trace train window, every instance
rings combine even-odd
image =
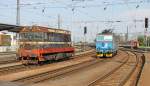
[[[35,41],[42,41],[44,37],[47,38],[47,35],[43,35],[45,34],[42,32],[25,32],[27,33],[22,33],[18,34],[20,35],[20,40],[24,40]]]
[[[46,42],[48,38],[48,34],[47,33],[43,33],[44,35],[44,39]]]
[[[47,36],[48,34],[47,38],[48,36],[48,41],[51,41],[52,37],[52,33],[48,33]]]

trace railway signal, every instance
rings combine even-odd
[[[85,25],[84,30],[84,34],[87,34],[87,27]]]
[[[87,27],[85,25],[84,30],[84,44],[83,47],[84,45],[83,50],[84,52],[86,45],[86,37],[87,31]]]
[[[145,28],[148,28],[148,18],[145,18]]]
[[[144,32],[145,36],[145,45],[147,48],[147,34],[148,22],[148,18],[145,18],[145,34]],[[148,51],[146,49],[145,47],[145,51]]]

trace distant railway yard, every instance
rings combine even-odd
[[[23,66],[21,62],[17,62],[5,63],[0,65],[0,82],[2,86],[30,86],[136,86],[138,83],[144,63],[145,58],[143,54],[136,51],[125,49],[124,48],[118,51],[118,54],[112,58],[97,58],[96,55],[95,50],[91,48],[92,49],[82,52],[78,53],[73,57],[67,60],[52,62],[40,65],[24,65]]]

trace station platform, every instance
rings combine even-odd
[[[150,52],[146,52],[148,53],[145,53],[145,63],[141,76],[137,86],[150,86]]]

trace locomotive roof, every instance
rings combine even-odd
[[[115,35],[113,34],[96,34],[99,35]]]
[[[32,27],[36,28],[34,30],[33,29],[31,30],[30,31],[31,26],[20,26],[15,25],[5,24],[0,23],[0,31],[5,30],[7,30],[11,32],[17,32],[15,33],[23,32],[27,31],[25,32],[31,32],[33,30],[33,31],[37,32],[35,31],[40,32],[51,32],[62,33],[66,33],[70,34],[71,32],[67,30],[52,28],[51,28],[40,26],[32,26]]]
[[[59,29],[51,28],[40,26],[25,26],[25,28],[24,26],[20,32],[48,32],[61,33],[66,33],[70,34],[71,32],[67,30]]]

